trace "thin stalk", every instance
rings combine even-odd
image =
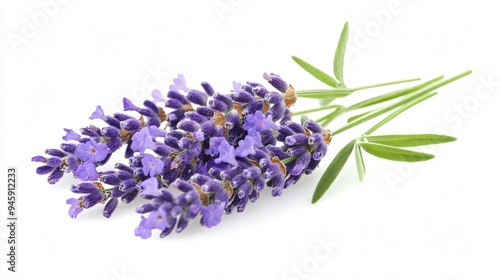
[[[391,100],[408,94],[420,88],[422,88],[442,79],[444,76],[439,77],[435,78],[426,82],[407,88],[398,90],[388,93],[373,97],[362,101],[352,105],[347,108],[347,111],[351,111],[373,105],[383,102]]]
[[[391,85],[420,80],[420,78],[412,78],[414,79],[409,79],[387,82],[363,86],[352,88],[341,88],[325,89],[309,90],[297,91],[296,94],[299,97],[305,98],[322,99],[328,99],[345,97],[349,95],[355,91]]]
[[[397,110],[392,113],[381,121],[365,132],[364,135],[368,135],[372,133],[379,128],[403,112],[417,104],[437,94],[437,92],[433,92],[425,94],[424,94],[409,102],[402,106]]]
[[[336,135],[353,127],[383,114],[394,109],[403,105],[419,97],[420,95],[428,93],[438,88],[461,78],[473,72],[469,70],[464,72],[445,80],[439,81],[417,90],[410,94],[405,98],[393,104],[374,111],[330,133],[332,136]]]
[[[296,112],[293,112],[293,115],[299,115],[311,113],[324,110],[335,108],[338,109],[346,108],[344,106],[340,105],[330,105],[328,106],[320,107],[312,109],[305,110]]]
[[[412,79],[408,79],[395,81],[380,83],[371,85],[363,86],[352,88],[350,89],[355,91],[360,90],[373,88],[380,87],[384,86],[397,84],[409,82],[420,80],[420,78],[414,78]]]

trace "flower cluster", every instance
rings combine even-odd
[[[187,87],[184,76],[178,75],[165,97],[156,89],[152,94],[153,98],[138,106],[126,98],[122,99],[125,112],[106,116],[99,105],[89,119],[103,120],[108,125],[101,128],[94,125],[82,128],[77,132],[67,128],[60,148],[46,150],[44,156],[34,156],[32,161],[44,163],[35,170],[39,174],[48,174],[48,183],[53,184],[59,181],[65,173],[70,173],[83,182],[71,186],[71,191],[83,196],[66,200],[70,206],[69,215],[74,218],[85,209],[104,203],[103,215],[109,219],[120,201],[128,203],[138,197],[144,198],[147,202],[135,210],[141,215],[141,220],[134,234],[143,238],[150,238],[153,229],[159,229],[161,238],[174,231],[182,232],[190,221],[201,215],[200,223],[209,228],[220,223],[223,213],[242,212],[250,200],[255,203],[266,186],[270,187],[273,196],[280,196],[283,190],[297,182],[303,174],[309,174],[315,169],[326,152],[331,135],[313,120],[303,120],[300,124],[291,120],[292,114],[289,108],[295,103],[296,97],[293,87],[276,74],[264,74],[264,78],[278,91],[270,90],[256,82],[233,83],[233,89],[227,94],[218,93],[206,82],[201,83],[201,91]],[[113,153],[121,148],[125,149],[126,163],[117,163],[112,171],[98,171],[99,167],[107,163]]]

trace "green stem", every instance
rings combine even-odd
[[[464,72],[445,80],[441,80],[419,89],[411,93],[405,98],[393,104],[379,109],[371,112],[336,130],[331,132],[332,137],[333,136],[338,134],[362,123],[369,120],[381,115],[396,108],[406,104],[419,97],[420,95],[428,93],[438,88],[461,78],[472,73],[473,71],[469,70]]]
[[[347,111],[351,111],[384,102],[403,96],[408,94],[416,90],[424,87],[434,83],[439,80],[441,80],[444,76],[439,77],[435,78],[426,82],[411,87],[398,90],[388,93],[373,97],[362,101],[352,105],[347,108]]]
[[[364,135],[368,135],[372,133],[379,128],[403,112],[417,104],[437,94],[437,92],[433,92],[425,94],[424,94],[418,97],[402,106],[397,110],[392,113],[374,126],[365,132]]]
[[[322,99],[330,99],[346,97],[355,91],[360,90],[373,88],[402,83],[420,80],[418,77],[413,79],[408,79],[388,82],[351,88],[343,88],[323,89],[307,90],[297,91],[296,94],[299,97],[305,98]]]
[[[344,109],[340,109],[333,112],[327,115],[326,117],[321,120],[322,121],[321,125],[324,127],[325,127],[335,119],[340,116],[346,112],[344,107]]]
[[[352,88],[350,89],[354,91],[379,87],[390,85],[415,81],[420,80],[420,78],[414,78],[412,79],[408,79],[395,81],[387,82],[376,84],[364,86]]]
[[[280,161],[284,164],[288,163],[296,159],[298,157],[296,156],[293,156],[286,158]]]
[[[304,114],[311,113],[324,110],[335,108],[336,109],[341,109],[345,107],[341,105],[330,105],[328,106],[327,106],[311,109],[301,111],[297,112],[293,112],[293,115],[300,115]]]

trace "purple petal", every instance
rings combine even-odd
[[[66,204],[72,205],[71,206],[69,210],[69,216],[72,218],[76,218],[78,214],[82,212],[83,211],[83,207],[82,209],[79,204],[81,202],[77,199],[73,198],[69,198],[66,202]]]
[[[100,119],[106,121],[107,119],[107,118],[104,114],[103,110],[99,104],[96,108],[96,109],[89,118],[89,119],[93,120],[94,119]]]
[[[237,166],[237,161],[236,161],[234,152],[235,148],[232,146],[223,138],[225,140],[220,144],[219,149],[219,158],[215,158],[215,163],[225,162],[234,166]]]
[[[158,180],[154,177],[153,177],[146,180],[141,184],[142,188],[143,188],[141,192],[141,196],[149,196],[160,197],[162,193],[161,192],[158,187]]]
[[[166,102],[166,100],[162,95],[160,91],[155,89],[151,94],[153,98],[153,102],[155,103]]]
[[[226,204],[223,203],[219,204],[212,204],[205,207],[201,208],[202,216],[202,222],[206,227],[210,228],[219,224],[222,218],[222,215],[224,211],[224,207],[225,205]]]
[[[78,166],[78,168],[74,171],[74,175],[78,177],[80,180],[85,181],[94,181],[98,179],[99,175],[96,169],[95,164],[87,162],[84,163]]]
[[[144,226],[146,220],[144,216],[141,216],[141,221],[139,225],[135,230],[135,235],[141,237],[142,239],[146,239],[150,237],[151,237],[151,229]]]
[[[123,100],[123,104],[125,112],[126,111],[131,111],[129,110],[136,111],[140,110],[140,108],[134,105],[128,98],[124,97]]]
[[[143,159],[142,157],[141,161],[143,168],[144,174],[150,176],[154,176],[161,173],[163,169],[164,165],[164,163],[160,160],[149,154],[144,154]]]
[[[66,131],[66,135],[61,138],[66,141],[74,140],[79,141],[81,138],[81,136],[77,133],[71,129],[64,128],[64,131]]]

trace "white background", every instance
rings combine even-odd
[[[424,279],[439,280],[500,279],[500,191],[498,182],[499,82],[485,88],[484,80],[500,81],[499,9],[496,1],[399,1],[392,7],[389,0],[365,1],[232,1],[227,0],[173,1],[70,1],[52,6],[49,17],[42,7],[48,0],[34,1],[3,1],[0,7],[1,163],[1,215],[5,223],[6,166],[18,167],[18,273],[6,272],[6,226],[1,227],[1,279],[274,279]],[[450,76],[469,69],[475,70],[472,75],[439,90],[440,94],[405,113],[381,129],[379,133],[419,133],[438,132],[456,136],[459,141],[433,148],[434,160],[417,165],[389,162],[365,155],[367,173],[363,183],[358,182],[354,160],[350,159],[332,189],[315,205],[310,205],[310,198],[321,173],[340,148],[364,130],[351,130],[333,138],[328,155],[318,170],[274,199],[267,191],[257,203],[249,205],[244,213],[225,216],[218,227],[207,229],[193,223],[181,234],[174,233],[162,240],[155,235],[146,241],[135,237],[133,231],[141,218],[133,210],[140,202],[120,206],[110,220],[102,218],[99,206],[84,212],[75,220],[69,218],[65,199],[75,196],[67,188],[74,180],[68,177],[53,187],[34,172],[38,164],[30,162],[31,157],[60,144],[64,128],[76,129],[89,124],[88,118],[99,103],[109,115],[118,109],[123,95],[137,103],[155,87],[166,92],[173,76],[183,72],[192,87],[206,79],[219,91],[229,91],[232,81],[260,80],[263,72],[279,73],[298,89],[325,88],[293,63],[289,56],[297,55],[330,73],[334,48],[345,20],[350,22],[350,56],[346,59],[345,80],[350,87],[417,76],[426,79],[444,74]],[[397,88],[393,87],[356,93],[347,103]],[[316,102],[301,100],[295,107],[302,109],[316,106]],[[335,243],[335,248],[329,251],[321,247],[322,240]],[[162,73],[150,80],[148,69],[157,69]],[[34,30],[26,30],[33,21],[40,26]],[[331,124],[330,128],[342,126],[342,121]],[[304,274],[293,274],[293,267]],[[151,83],[144,88],[144,78]]]

